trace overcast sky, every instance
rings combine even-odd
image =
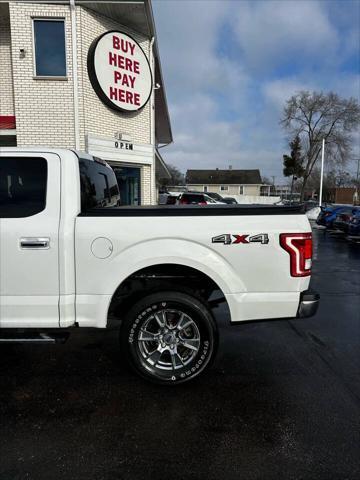
[[[282,181],[282,155],[288,151],[286,137],[278,123],[285,100],[300,89],[335,91],[345,97],[360,96],[359,55],[360,1],[272,0],[258,1],[194,0],[152,0],[174,139],[174,144],[161,150],[165,160],[184,171],[189,168],[250,168],[259,168],[263,176],[275,176],[278,183]],[[349,169],[355,170],[355,162]]]

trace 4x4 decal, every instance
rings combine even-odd
[[[254,243],[269,244],[269,239],[268,234],[261,233],[255,235],[249,236],[249,234],[224,234],[212,237],[212,243],[220,243],[225,245],[236,244],[245,244]]]

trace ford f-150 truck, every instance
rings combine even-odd
[[[320,297],[309,290],[312,256],[311,230],[307,218],[298,207],[221,205],[207,206],[188,205],[178,206],[121,207],[116,175],[107,163],[84,153],[68,150],[41,148],[1,148],[0,156],[0,341],[54,341],[65,338],[74,327],[119,328],[121,348],[135,370],[145,378],[164,384],[177,384],[193,378],[203,371],[215,355],[218,333],[211,307],[217,291],[227,303],[232,323],[279,318],[307,317],[315,313]]]

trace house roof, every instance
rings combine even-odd
[[[194,185],[201,184],[241,184],[262,184],[262,180],[258,169],[252,170],[235,170],[231,169],[225,170],[215,169],[217,170],[187,170],[186,177],[186,184],[190,184]]]

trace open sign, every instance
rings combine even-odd
[[[97,38],[92,44],[89,50],[88,57],[88,72],[91,83],[95,91],[101,100],[107,105],[112,108],[124,111],[135,111],[144,107],[148,101],[150,97],[152,89],[152,72],[147,58],[144,52],[140,46],[133,38],[126,34],[118,31],[109,31]]]

